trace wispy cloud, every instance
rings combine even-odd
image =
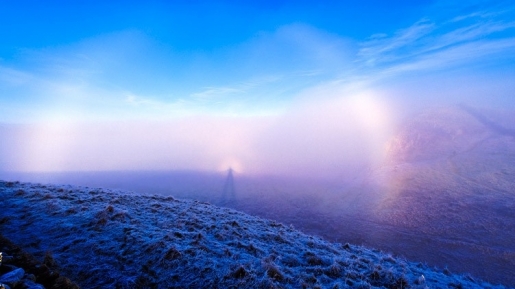
[[[361,48],[358,53],[359,60],[364,62],[367,66],[373,66],[385,62],[393,61],[399,58],[400,56],[398,52],[414,45],[419,45],[420,40],[430,34],[435,29],[435,25],[428,20],[424,19],[416,23],[409,28],[400,30],[391,37],[383,37],[376,35],[370,40],[363,43]]]
[[[225,97],[237,95],[241,99],[247,94],[252,92],[252,90],[259,89],[267,85],[281,80],[282,76],[272,75],[250,79],[246,81],[227,86],[213,87],[208,87],[204,88],[204,90],[190,94],[190,98],[197,101],[205,102],[209,101],[213,102],[222,101]]]
[[[211,100],[215,98],[218,98],[222,96],[226,96],[230,94],[239,93],[245,93],[246,91],[245,89],[240,86],[238,87],[239,86],[235,87],[207,87],[202,91],[191,94],[190,97],[195,99],[198,100]]]
[[[138,95],[131,92],[122,92],[120,99],[124,99],[122,103],[120,103],[122,107],[129,107],[138,111],[140,115],[142,115],[147,118],[160,118],[164,116],[185,116],[193,113],[194,109],[193,110],[194,105],[190,102],[183,99],[177,99],[171,96],[167,97],[168,101],[160,97],[155,97],[143,95]]]
[[[515,38],[508,39],[505,39],[493,41],[477,41],[447,48],[447,49],[420,56],[410,61],[390,66],[382,71],[383,74],[396,74],[404,72],[427,70],[440,69],[474,61],[486,56],[490,56],[493,54],[507,53],[509,50],[511,54],[515,53]]]
[[[33,77],[31,74],[23,71],[6,67],[0,66],[0,83],[4,83],[4,84],[16,86],[28,83]]]
[[[456,16],[449,20],[437,22],[428,17],[417,22],[408,28],[399,30],[390,37],[383,35],[373,37],[369,40],[362,43],[358,55],[357,62],[369,69],[375,69],[389,73],[407,71],[430,69],[443,69],[454,65],[482,61],[478,57],[495,54],[504,54],[511,55],[515,49],[515,22],[498,16],[503,12],[481,11],[468,14]]]
[[[129,92],[129,93],[126,94],[125,101],[127,103],[134,106],[149,106],[147,105],[154,106],[159,106],[163,104],[164,103],[155,100],[139,96]]]

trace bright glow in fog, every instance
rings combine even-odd
[[[241,150],[246,146],[248,135],[243,129],[249,126],[242,123],[236,125],[231,119],[181,119],[176,121],[160,122],[118,122],[96,123],[77,123],[64,126],[27,126],[23,135],[19,136],[25,146],[18,149],[11,157],[23,157],[24,162],[18,162],[11,167],[15,170],[30,171],[132,170],[188,169],[193,170],[216,170],[221,161],[231,155],[244,155]],[[231,162],[227,165],[237,165]],[[236,133],[240,138],[235,138]]]
[[[275,173],[279,173],[287,175],[309,175],[313,177],[322,177],[339,178],[348,177],[380,160],[384,144],[387,140],[393,125],[389,109],[379,97],[371,93],[350,96],[339,96],[314,100],[310,98],[296,106],[284,115],[277,117],[273,126],[263,135],[258,138],[257,150],[267,157],[258,163],[260,173],[271,170]]]
[[[11,153],[11,157],[17,159],[11,167],[15,170],[27,171],[31,170],[36,171],[42,171],[55,170],[59,171],[73,163],[76,157],[81,158],[73,153],[76,146],[76,141],[81,141],[74,136],[74,127],[63,122],[58,123],[52,123],[29,126],[25,128],[17,141],[21,146]]]
[[[225,117],[207,116],[175,119],[167,121],[139,122],[71,123],[56,123],[34,126],[27,125],[18,142],[25,144],[10,156],[14,161],[10,169],[22,171],[141,170],[161,170],[168,169],[185,170],[225,171],[230,167],[239,173],[262,174],[309,175],[313,177],[340,177],[359,167],[368,166],[379,158],[392,126],[389,109],[376,94],[368,92],[357,95],[326,99],[315,102],[309,100],[294,106],[284,115],[261,117]]]

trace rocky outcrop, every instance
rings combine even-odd
[[[6,238],[0,234],[0,288],[11,289],[42,289],[46,288],[61,289],[77,289],[80,287],[65,277],[60,275],[55,268],[55,263],[49,253],[43,262],[39,261]]]

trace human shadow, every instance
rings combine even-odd
[[[236,201],[236,195],[234,183],[234,179],[233,172],[232,168],[229,168],[227,176],[224,185],[221,198],[221,204],[223,205],[230,204],[234,204]]]

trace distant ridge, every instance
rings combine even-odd
[[[479,111],[465,104],[459,104],[458,107],[472,116],[481,123],[493,131],[499,134],[504,135],[511,136],[515,137],[515,129],[510,129],[503,126],[495,122],[488,118],[483,114]]]

